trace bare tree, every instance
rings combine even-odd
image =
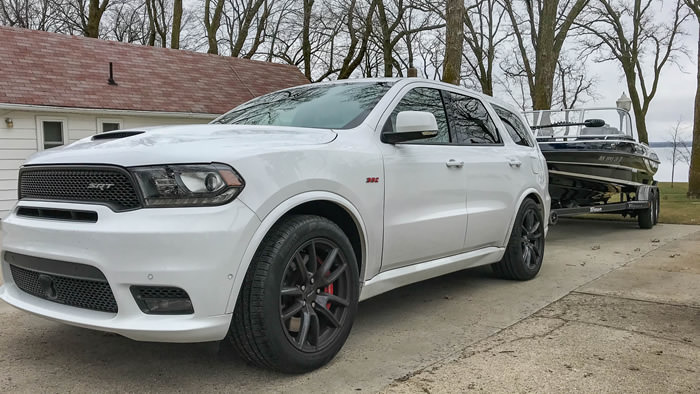
[[[291,2],[291,12],[281,14],[285,18],[279,20],[278,28],[275,29],[274,48],[274,56],[290,64],[300,67],[307,78],[312,81],[322,79],[333,73],[332,66],[333,62],[335,38],[341,29],[342,23],[337,18],[333,19],[320,16],[322,12],[331,10],[331,5],[323,2],[317,5],[315,0],[300,0]],[[315,69],[322,69],[320,78],[314,78]],[[321,60],[324,65],[314,68],[315,60]],[[323,11],[317,12],[320,7]],[[327,54],[329,59],[324,59]]]
[[[504,19],[505,9],[499,4],[498,0],[475,0],[466,10],[464,21],[465,25],[465,40],[471,51],[465,51],[464,59],[483,93],[489,95],[493,95],[494,87],[494,75],[496,55],[496,48],[501,46],[512,34],[508,29],[502,29],[501,25]]]
[[[0,24],[5,25],[37,30],[52,30],[55,10],[50,0],[0,0]]]
[[[268,18],[269,20],[268,27],[265,33],[269,43],[267,46],[266,55],[266,61],[271,62],[278,54],[280,46],[284,47],[286,43],[284,41],[287,22],[291,15],[295,14],[293,7],[297,0],[276,0],[271,10],[271,14]]]
[[[335,76],[339,79],[348,78],[359,69],[365,72],[365,61],[376,53],[370,38],[374,28],[373,22],[379,0],[322,0],[313,2],[311,10],[305,10],[301,0],[277,0],[281,3],[271,10],[268,24],[267,43],[261,53],[267,53],[266,58],[270,60],[276,58],[300,68],[310,81],[318,81]],[[289,3],[299,5],[293,8]],[[303,39],[307,33],[309,39]]]
[[[690,151],[683,138],[683,133],[681,127],[681,122],[679,119],[676,124],[669,133],[669,139],[667,140],[671,145],[672,149],[670,157],[672,166],[671,183],[671,187],[674,187],[675,168],[678,163],[681,162],[688,164],[690,163]]]
[[[173,12],[172,16],[171,39],[171,43],[170,47],[173,49],[180,49],[180,39],[182,28],[183,6],[182,0],[173,0]]]
[[[421,15],[415,15],[410,11],[416,9],[421,10],[421,6],[417,1],[409,0],[393,0],[388,2],[380,1],[377,3],[375,23],[379,26],[373,31],[377,46],[381,50],[384,72],[384,76],[389,77],[393,76],[393,71],[399,63],[395,56],[396,48],[407,35],[440,28],[444,27],[445,23],[437,23],[433,22],[434,16],[427,12],[421,12]],[[419,19],[413,25],[413,19],[408,16],[414,16]]]
[[[109,0],[89,0],[88,12],[87,19],[83,21],[83,32],[86,37],[98,38],[100,31],[100,23],[102,16],[109,5]]]
[[[170,6],[166,0],[145,0],[146,7],[149,20],[149,28],[150,32],[148,45],[154,46],[158,42],[159,46],[164,48],[167,47],[167,41],[169,30],[171,29],[172,17],[169,11]]]
[[[557,63],[557,67],[555,85],[555,91],[553,97],[553,108],[559,107],[565,109],[570,109],[575,108],[577,104],[584,103],[590,98],[600,98],[595,89],[598,81],[597,76],[591,75],[586,66],[586,57],[572,56],[568,53],[561,55]]]
[[[425,9],[418,3],[414,3],[414,6],[407,8],[401,24],[401,30],[405,32],[400,38],[397,43],[392,49],[392,68],[396,70],[396,75],[401,77],[404,75],[404,71],[410,68],[414,68],[414,50],[418,43],[423,39],[423,35],[430,31],[435,31],[440,30],[439,34],[446,35],[446,31],[442,31],[445,26],[444,24],[436,29],[429,29],[425,30],[421,29],[416,30],[415,28],[426,24],[428,19],[438,19],[430,15],[429,9]],[[444,59],[444,51],[445,45],[443,45],[443,52],[441,55]]]
[[[527,80],[533,108],[538,110],[551,108],[557,64],[560,54],[566,39],[574,23],[590,0],[524,0],[520,1],[510,0],[502,0],[507,14],[508,14],[515,37],[520,59],[517,63],[522,69],[514,71],[508,71],[514,76],[524,76]],[[522,14],[528,15],[523,19]],[[529,36],[529,45],[527,40]]]
[[[344,22],[343,17],[326,17],[330,14],[337,15],[332,1],[325,1],[315,5],[311,3],[311,8],[302,7],[298,10],[294,10],[285,16],[277,33],[274,39],[274,56],[290,64],[300,67],[307,78],[312,81],[322,80],[338,72],[336,61],[338,57],[336,51],[337,39],[343,28]]]
[[[384,75],[383,58],[383,53],[382,49],[378,46],[374,40],[373,40],[367,51],[363,60],[360,67],[363,76],[368,78],[373,77],[382,76]]]
[[[693,127],[692,150],[689,175],[689,184],[688,197],[700,198],[700,36],[699,36],[697,56],[697,77]],[[684,0],[696,16],[696,20],[700,23],[700,0]]]
[[[145,3],[122,2],[110,8],[106,15],[107,28],[106,38],[113,39],[118,41],[132,43],[147,44],[150,33]]]
[[[431,37],[425,35],[417,42],[416,51],[422,62],[422,75],[426,78],[437,80],[442,80],[442,74],[444,58],[444,36],[440,34],[436,33]]]
[[[109,6],[111,5],[110,0],[55,0],[55,6],[60,18],[65,24],[65,27],[68,33],[78,32],[87,37],[98,38],[100,35],[100,24],[103,15]]]
[[[443,77],[443,82],[451,83],[456,85],[460,84],[461,67],[464,39],[464,23],[463,23],[465,11],[464,0],[446,0],[446,36],[445,55]]]
[[[529,92],[529,77],[523,72],[517,73],[513,73],[510,65],[503,66],[508,63],[503,63],[501,66],[503,73],[502,77],[497,80],[498,84],[502,87],[505,92],[522,112],[532,108],[531,96]],[[517,53],[512,56],[518,56]],[[505,68],[509,68],[506,71]]]
[[[343,59],[341,68],[338,74],[338,79],[346,79],[359,67],[367,51],[373,26],[372,21],[377,5],[382,0],[372,0],[364,16],[358,12],[357,1],[351,0],[347,12],[346,26],[350,41],[346,54]],[[359,19],[362,23],[356,27],[355,21]]]
[[[207,53],[214,54],[218,54],[219,52],[217,35],[221,22],[225,0],[204,0],[204,19],[205,31],[207,39],[208,49]]]
[[[596,60],[600,62],[615,61],[619,63],[624,74],[631,100],[640,141],[648,144],[648,135],[645,119],[652,101],[656,94],[662,68],[674,59],[673,54],[683,50],[677,39],[682,33],[680,29],[681,24],[690,16],[683,6],[683,0],[664,1],[660,0],[596,0],[590,11],[591,19],[578,25],[586,31],[584,44],[589,52],[598,54]],[[660,22],[659,14],[663,8],[671,3],[673,13],[671,23]],[[651,70],[647,72],[645,66],[651,62]]]
[[[311,57],[312,53],[310,28],[311,30],[311,17],[314,0],[303,0],[303,14],[302,37],[302,43],[303,63],[304,67],[303,69],[305,76],[309,79],[311,79]]]
[[[267,59],[270,61],[277,59],[303,69],[304,57],[301,44],[303,34],[302,21],[304,12],[299,0],[285,0],[273,9],[274,27],[269,34],[270,42]]]
[[[236,57],[250,58],[257,53],[260,46],[265,40],[265,30],[274,4],[274,0],[228,0],[223,16],[228,37],[230,55]],[[253,31],[253,38],[249,37]]]

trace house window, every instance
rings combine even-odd
[[[40,149],[48,149],[64,145],[66,141],[65,135],[66,131],[66,119],[54,119],[42,118],[38,120],[40,142],[39,140]]]
[[[118,123],[112,123],[106,122],[102,124],[102,131],[105,132],[117,130],[121,129],[120,128],[120,124]]]
[[[98,132],[103,133],[101,132],[106,132],[118,130],[122,129],[122,119],[111,119],[97,118],[98,128]]]

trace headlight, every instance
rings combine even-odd
[[[146,207],[180,207],[221,205],[229,202],[235,198],[244,187],[244,182],[237,172],[227,165],[216,163],[212,164],[174,165],[139,167],[129,169],[135,176],[142,191]]]

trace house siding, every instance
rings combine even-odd
[[[14,205],[16,201],[17,193],[16,187],[17,183],[19,166],[25,161],[28,156],[36,152],[37,148],[36,123],[34,119],[29,114],[15,111],[16,112],[0,112],[0,147],[0,218],[4,217]],[[10,117],[13,121],[14,127],[8,129],[5,119]]]
[[[169,117],[137,116],[120,116],[113,113],[78,114],[63,112],[2,111],[0,113],[0,219],[6,216],[16,203],[17,191],[17,184],[19,168],[31,155],[37,152],[39,144],[37,126],[39,118],[61,118],[66,120],[66,131],[64,138],[68,144],[96,134],[98,129],[98,119],[117,119],[121,121],[123,129],[130,128],[156,126],[174,124],[188,124],[207,123],[207,119],[197,119]],[[14,124],[12,128],[8,128],[5,121],[6,118],[11,118]]]

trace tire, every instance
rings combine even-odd
[[[534,201],[528,198],[522,204],[517,214],[504,256],[500,262],[492,264],[493,271],[499,276],[507,279],[520,280],[529,280],[535,277],[541,268],[544,251],[544,222],[541,207]]]
[[[660,212],[660,193],[659,189],[656,189],[655,191],[655,195],[656,207],[654,219],[654,225],[658,224]]]
[[[228,337],[234,348],[245,360],[254,365],[287,373],[301,373],[311,371],[328,363],[338,352],[344,344],[349,334],[356,314],[359,294],[359,281],[358,266],[350,241],[340,228],[328,219],[311,215],[295,215],[284,219],[270,230],[259,247],[247,272],[234,311]]]
[[[657,216],[658,214],[658,208],[657,193],[652,191],[649,198],[650,206],[649,208],[639,211],[637,218],[638,220],[638,224],[641,229],[651,229],[658,220]]]

